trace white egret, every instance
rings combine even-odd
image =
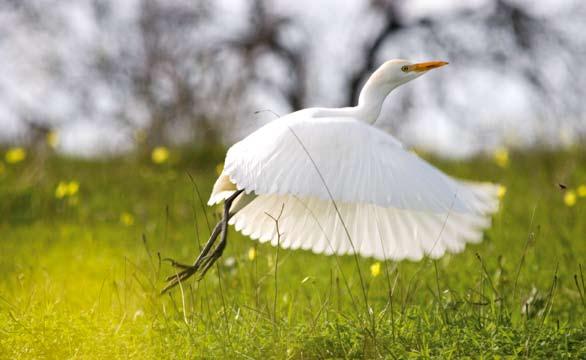
[[[357,254],[382,260],[420,260],[423,256],[440,257],[446,252],[460,252],[467,242],[480,242],[484,228],[490,227],[491,215],[498,207],[497,186],[493,184],[465,182],[450,177],[404,148],[398,140],[373,125],[380,113],[384,100],[393,89],[447,63],[440,61],[414,63],[404,60],[389,60],[372,74],[362,89],[357,106],[342,108],[309,108],[291,113],[269,123],[234,145],[227,152],[224,169],[215,183],[208,205],[224,202],[224,217],[215,227],[208,242],[193,265],[173,264],[182,270],[169,278],[165,291],[198,272],[203,276],[221,255],[226,245],[228,224],[253,239],[291,249],[305,249],[324,254]],[[212,251],[215,241],[221,232],[221,241]],[[275,222],[278,216],[278,235]]]

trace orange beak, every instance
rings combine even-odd
[[[407,66],[407,72],[422,72],[441,67],[448,64],[448,62],[442,61],[432,61],[428,62],[424,62],[410,65]]]

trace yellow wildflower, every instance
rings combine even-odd
[[[52,148],[56,148],[59,142],[59,134],[55,131],[49,131],[51,132],[47,133],[46,138],[47,144]]]
[[[586,184],[583,184],[579,186],[577,190],[577,193],[579,197],[586,197]]]
[[[74,181],[66,182],[62,181],[58,183],[58,184],[55,190],[55,197],[59,199],[61,199],[65,197],[71,197],[77,194],[79,190],[79,184],[77,181],[73,180]]]
[[[78,193],[79,189],[79,184],[77,181],[73,180],[74,181],[70,181],[67,185],[67,194],[68,196],[72,196]]]
[[[250,247],[248,251],[248,258],[251,262],[252,261],[256,258],[257,252],[255,247]]]
[[[215,171],[218,176],[222,173],[224,166],[224,164],[222,163],[220,163],[216,165],[215,170]]]
[[[380,262],[376,262],[370,266],[370,270],[371,274],[372,277],[376,277],[380,275],[381,269],[381,264]]]
[[[160,146],[154,148],[151,155],[152,161],[157,164],[161,164],[167,161],[169,157],[169,151],[166,147]]]
[[[60,199],[66,196],[68,191],[68,184],[65,182],[60,181],[55,190],[55,197],[59,199]]]
[[[566,191],[563,199],[566,206],[571,207],[575,205],[576,201],[576,193],[572,190],[568,190],[570,191]]]
[[[125,225],[126,226],[132,226],[134,223],[134,217],[131,213],[125,212],[124,212],[120,214],[120,218],[119,219],[121,224]]]
[[[494,153],[494,160],[497,165],[503,168],[507,167],[509,163],[509,153],[507,149],[502,147],[497,149],[496,149]]]
[[[503,185],[499,185],[497,191],[497,195],[499,199],[502,199],[505,195],[507,191],[507,188]]]
[[[12,164],[18,163],[22,161],[26,158],[26,152],[24,148],[20,147],[13,147],[15,148],[11,148],[6,152],[5,159],[7,163]]]

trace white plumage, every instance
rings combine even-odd
[[[490,226],[491,214],[498,209],[497,187],[492,184],[476,184],[453,179],[404,148],[398,140],[372,125],[379,113],[384,99],[391,90],[431,69],[446,64],[441,62],[413,64],[403,60],[393,60],[386,63],[370,78],[362,92],[358,106],[341,109],[312,108],[299,111],[273,121],[232,146],[227,153],[224,169],[213,189],[209,204],[217,204],[242,188],[245,193],[237,198],[231,210],[234,214],[229,222],[239,231],[251,238],[277,245],[275,219],[279,214],[280,246],[292,249],[309,249],[317,253],[342,255],[356,252],[362,256],[398,260],[405,259],[418,260],[426,255],[436,258],[447,252],[461,252],[467,242],[481,242],[483,230]]]

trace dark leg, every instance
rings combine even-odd
[[[208,241],[207,241],[193,265],[188,265],[177,262],[175,260],[167,258],[163,260],[171,262],[171,265],[176,268],[183,269],[179,272],[166,278],[167,281],[177,280],[177,278],[182,280],[188,278],[196,272],[199,267],[202,260],[208,253],[214,244],[222,229],[222,225],[223,221],[219,221],[216,225],[213,230]]]
[[[210,249],[211,249],[222,229],[223,219],[217,223],[212,232],[209,239],[204,246],[201,252],[195,261],[193,265],[188,265],[182,264],[177,262],[172,259],[164,259],[170,261],[173,267],[179,268],[187,270],[192,270],[192,269],[200,266],[202,260],[208,253]],[[176,275],[171,275],[165,280],[170,280],[176,277]],[[181,273],[177,274],[181,276]]]
[[[202,259],[202,263],[199,266],[203,265],[201,271],[200,280],[204,276],[211,267],[222,255],[227,243],[228,222],[231,217],[230,211],[230,207],[233,199],[228,199],[225,203],[222,225],[222,237],[220,242],[211,254]]]
[[[161,292],[163,294],[194,274],[203,266],[199,279],[201,279],[209,269],[222,254],[227,242],[228,222],[231,217],[230,208],[233,202],[244,190],[238,190],[227,199],[225,199],[223,219],[217,223],[212,232],[208,241],[197,258],[192,266],[179,263],[171,259],[166,259],[176,268],[183,269],[179,272],[166,278],[168,282]],[[212,253],[208,255],[218,237],[222,231],[222,238],[219,244],[214,249]]]

